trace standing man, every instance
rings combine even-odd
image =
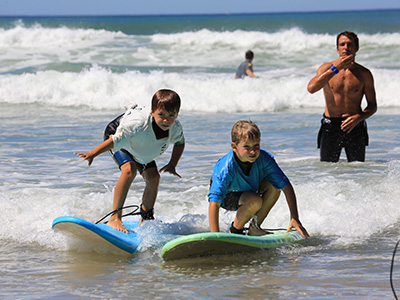
[[[359,41],[357,35],[352,32],[345,31],[338,34],[336,41],[339,58],[334,61],[322,64],[318,69],[317,74],[309,83],[307,89],[311,94],[323,89],[326,105],[321,127],[318,136],[318,148],[320,148],[320,155],[321,161],[334,162],[338,162],[342,148],[345,148],[348,162],[355,161],[365,161],[365,149],[368,144],[368,137],[366,120],[377,111],[377,104],[373,77],[371,72],[366,68],[355,62],[355,56],[359,48]],[[361,104],[364,94],[367,102],[366,108],[362,111]]]
[[[248,76],[254,78],[256,77],[253,72],[253,67],[252,62],[254,57],[254,53],[250,50],[248,50],[245,54],[245,56],[246,60],[240,64],[235,75],[235,79],[239,78],[243,78],[246,76]]]

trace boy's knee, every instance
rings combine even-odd
[[[129,162],[124,164],[121,166],[121,172],[126,175],[126,176],[130,178],[134,178],[136,176],[136,172],[137,172],[135,164],[133,162]]]
[[[250,210],[255,212],[261,209],[263,202],[262,198],[256,193],[250,192],[244,192],[246,193],[242,194],[243,200],[239,202],[241,202],[248,207]]]
[[[255,197],[253,205],[254,211],[257,211],[261,209],[263,202],[262,198],[261,197],[257,195],[257,197]]]
[[[159,183],[160,181],[160,175],[157,171],[155,174],[154,173],[150,179],[151,181],[155,183]]]
[[[251,211],[254,213],[258,212],[262,207],[263,201],[261,197],[257,195],[252,199],[251,206]]]
[[[156,168],[152,168],[147,170],[142,174],[146,182],[150,184],[159,184],[160,180],[160,175],[157,169]]]
[[[281,191],[277,189],[270,183],[264,179],[260,185],[260,191],[259,189],[260,194],[264,196],[267,195],[280,195]]]

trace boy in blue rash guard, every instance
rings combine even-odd
[[[293,227],[305,237],[309,237],[308,233],[299,220],[295,193],[290,181],[279,167],[271,154],[260,148],[261,133],[256,124],[250,121],[238,121],[232,128],[232,140],[231,144],[232,150],[218,161],[214,167],[209,194],[209,220],[211,232],[219,232],[219,207],[232,211],[237,211],[236,216],[230,228],[231,233],[243,234],[243,226],[254,216],[249,227],[248,235],[264,235],[269,233],[259,227],[279,198],[281,189],[284,193],[289,207],[291,218],[288,229],[289,232]]]

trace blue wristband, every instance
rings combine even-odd
[[[338,69],[333,65],[332,64],[331,69],[332,71],[337,74],[339,73]]]

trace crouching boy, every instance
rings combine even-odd
[[[250,121],[238,121],[232,128],[231,151],[220,159],[214,167],[209,194],[209,222],[211,232],[219,232],[219,207],[232,211],[237,211],[236,216],[230,227],[230,233],[243,234],[243,226],[251,220],[248,235],[264,235],[268,233],[260,227],[262,223],[280,196],[280,189],[284,192],[290,211],[290,220],[288,231],[294,228],[305,237],[309,236],[299,219],[295,193],[291,183],[275,161],[272,155],[260,148],[261,133],[256,124]]]

